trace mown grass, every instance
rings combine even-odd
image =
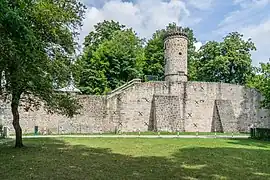
[[[159,132],[148,131],[144,132],[124,132],[114,133],[110,132],[102,133],[76,133],[78,134],[73,133],[68,135],[101,135],[99,134],[106,135],[140,135],[138,134],[143,135],[178,135],[176,134],[183,135],[215,135],[215,133],[213,132],[167,132],[163,131]],[[232,133],[231,132],[227,132],[225,133],[216,133],[216,135],[230,135],[231,137]],[[249,133],[233,133],[233,135],[249,135]],[[22,134],[25,136],[31,136],[35,134],[33,133],[30,133],[26,134]]]
[[[0,145],[0,179],[14,180],[23,179],[96,179],[120,180],[125,179],[136,179],[140,180],[157,179],[234,179],[270,179],[270,146],[269,142],[256,141],[247,139],[243,140],[213,139],[142,139],[136,138],[132,139],[116,138],[111,139],[99,138],[38,138],[36,139],[23,139],[26,147],[21,149],[17,149],[13,148],[13,143],[9,143],[5,145]]]

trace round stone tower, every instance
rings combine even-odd
[[[171,81],[175,82],[180,81],[184,81],[184,82],[188,80],[187,75],[187,57],[188,39],[187,35],[183,30],[181,27],[176,27],[175,29],[169,30],[166,32],[164,40],[164,47],[165,55],[164,53],[165,67],[165,81]]]

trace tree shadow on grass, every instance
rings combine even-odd
[[[224,148],[207,148],[203,147],[185,148],[180,149],[174,153],[169,157],[137,157],[121,154],[112,153],[111,149],[101,148],[92,148],[81,145],[68,145],[65,141],[54,139],[28,139],[28,147],[21,149],[12,148],[13,144],[9,146],[0,146],[0,178],[10,180],[17,179],[77,179],[106,179],[110,180],[129,179],[184,179],[250,179],[270,179],[270,171],[269,164],[270,150],[264,149]]]
[[[231,142],[227,142],[230,144],[239,145],[248,146],[259,147],[266,148],[270,146],[270,141],[256,140],[250,138],[246,139],[238,139],[236,138],[232,140],[235,140]]]

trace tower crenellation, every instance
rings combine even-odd
[[[187,69],[187,58],[188,40],[187,33],[180,27],[176,27],[176,28],[168,30],[165,35],[164,42],[164,50],[165,70],[165,81],[171,81],[176,82],[180,81],[185,82],[188,80],[187,77],[188,70]]]

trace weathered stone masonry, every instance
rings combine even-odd
[[[213,131],[224,132],[247,132],[252,124],[258,127],[266,127],[270,128],[269,114],[269,110],[261,109],[258,104],[262,99],[261,95],[253,89],[246,88],[238,85],[222,83],[196,82],[187,81],[187,39],[185,34],[179,28],[175,31],[169,32],[165,40],[165,81],[153,82],[142,82],[136,79],[115,90],[106,96],[93,96],[77,95],[83,106],[81,114],[71,119],[65,117],[60,115],[48,115],[45,111],[41,110],[33,112],[25,112],[21,109],[21,125],[24,133],[33,133],[35,125],[52,133],[89,133],[112,132],[120,131],[124,132],[137,131],[164,131],[209,132]],[[4,125],[9,126],[13,131],[11,113],[9,105],[2,109],[2,117]]]

